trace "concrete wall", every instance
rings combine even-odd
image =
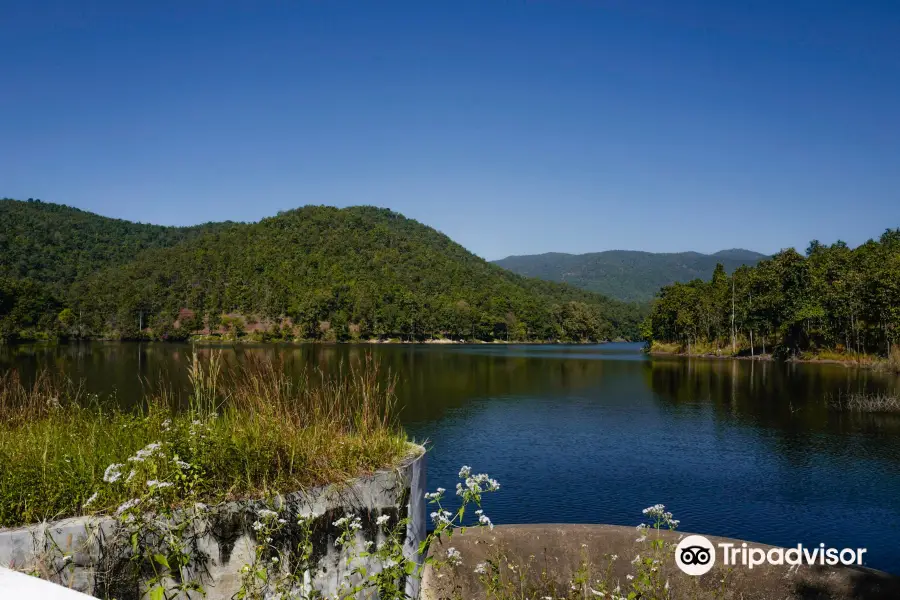
[[[640,542],[635,527],[579,524],[536,524],[532,525],[501,525],[492,529],[471,529],[432,545],[428,553],[439,561],[446,560],[448,547],[453,547],[462,557],[458,567],[444,566],[436,570],[431,562],[425,569],[421,589],[421,600],[445,600],[451,598],[482,600],[488,598],[482,578],[476,571],[476,565],[499,558],[501,577],[514,583],[516,591],[523,576],[527,587],[539,591],[535,597],[569,597],[570,586],[583,562],[587,563],[590,576],[588,584],[598,587],[597,580],[606,579],[610,587],[618,583],[626,596],[631,584],[628,576],[638,573],[631,561],[636,555],[648,556],[648,542]],[[750,569],[744,566],[724,566],[720,556],[712,570],[701,576],[693,577],[681,572],[671,556],[659,566],[660,580],[670,582],[670,598],[701,600],[771,600],[776,599],[817,600],[897,600],[900,596],[900,577],[857,566],[813,566],[763,565]],[[675,544],[690,533],[662,530],[661,537],[668,543]],[[704,536],[715,545],[725,542],[740,547],[743,541],[713,536]],[[767,550],[773,546],[752,544]]]
[[[282,550],[283,563],[286,567],[301,538],[299,528],[295,526],[298,517],[312,517],[313,568],[310,569],[314,588],[326,594],[334,593],[344,578],[358,563],[348,566],[334,543],[342,531],[332,523],[343,516],[360,517],[363,526],[356,536],[353,554],[360,552],[368,540],[377,543],[385,537],[375,520],[380,516],[389,515],[389,526],[410,515],[403,551],[406,557],[419,559],[416,548],[426,535],[424,496],[426,489],[426,456],[422,447],[415,447],[413,455],[394,469],[388,469],[338,485],[331,485],[278,497],[272,504],[255,501],[233,502],[209,508],[208,517],[192,522],[190,534],[193,557],[198,557],[193,576],[200,579],[210,600],[229,599],[240,588],[240,567],[253,562],[256,540],[253,525],[261,508],[277,509],[281,513],[293,517],[272,543]],[[110,518],[74,518],[61,521],[13,529],[0,529],[0,565],[26,571],[37,571],[43,577],[70,588],[99,597],[114,597],[120,600],[138,600],[147,587],[134,576],[125,575],[128,566],[127,543],[122,545],[118,520]],[[418,597],[419,579],[409,578],[406,582],[407,594]],[[377,571],[381,565],[364,563],[369,572]]]

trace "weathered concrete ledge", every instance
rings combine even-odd
[[[375,521],[380,516],[387,515],[389,525],[409,516],[403,554],[418,561],[418,547],[426,535],[424,495],[426,488],[426,454],[423,447],[411,445],[411,455],[395,467],[345,482],[280,496],[271,501],[252,500],[231,502],[209,508],[202,522],[192,526],[192,554],[198,557],[199,566],[191,575],[201,579],[208,600],[230,599],[240,587],[240,567],[253,562],[256,537],[253,527],[261,508],[277,508],[279,513],[289,517],[283,533],[274,542],[290,560],[301,538],[299,528],[292,525],[301,517],[312,518],[313,565],[310,569],[313,587],[327,595],[333,594],[352,568],[363,564],[371,573],[380,569],[380,565],[367,563],[365,558],[349,567],[334,545],[342,530],[332,523],[343,516],[359,517],[364,527],[357,533],[351,553],[361,552],[367,542],[379,543],[385,535]],[[114,543],[119,525],[117,519],[82,517],[12,529],[0,529],[0,565],[20,571],[37,572],[43,577],[69,588],[101,598],[114,597],[120,600],[139,600],[146,590],[142,580],[122,576],[122,565],[130,560],[122,552],[123,545]],[[405,583],[407,593],[417,598],[420,580],[411,577]]]
[[[552,597],[568,597],[570,583],[583,558],[590,562],[592,581],[605,576],[610,555],[619,555],[609,570],[611,583],[618,582],[625,591],[629,583],[626,576],[635,572],[631,560],[647,546],[637,542],[638,532],[632,527],[604,525],[499,525],[493,530],[471,529],[433,546],[428,554],[446,559],[447,549],[452,547],[459,551],[463,562],[459,567],[426,567],[422,583],[422,600],[480,600],[485,598],[484,586],[475,572],[476,565],[490,559],[501,559],[501,569],[517,568],[510,575],[515,578],[530,563],[526,578],[539,589],[547,589],[540,581],[541,572],[545,570],[554,589]],[[720,558],[709,573],[695,577],[682,573],[671,558],[663,567],[664,578],[669,580],[672,597],[685,599],[720,598],[771,600],[781,599],[816,600],[834,599],[893,600],[900,598],[900,577],[861,567],[801,566],[797,567],[764,565],[749,569],[744,566],[724,567]],[[664,540],[675,543],[689,533],[663,532]],[[730,542],[740,545],[743,541],[705,535],[714,544]],[[756,543],[752,545],[768,550],[773,547]]]

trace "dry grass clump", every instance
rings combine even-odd
[[[900,396],[893,395],[886,393],[851,393],[840,395],[836,400],[832,402],[832,405],[842,410],[861,412],[900,412]]]
[[[309,372],[297,381],[288,377],[278,363],[256,358],[224,370],[219,354],[204,363],[195,356],[188,367],[193,387],[188,408],[178,407],[174,395],[165,391],[149,393],[137,409],[123,410],[110,400],[87,395],[83,387],[63,378],[42,373],[27,387],[14,372],[0,375],[0,527],[93,512],[108,512],[145,491],[148,482],[165,482],[179,487],[177,497],[206,502],[291,491],[343,480],[393,464],[408,452],[407,439],[396,423],[393,379],[379,376],[378,365],[369,358],[334,377]]]

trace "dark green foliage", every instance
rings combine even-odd
[[[900,233],[900,229],[886,231],[878,241],[871,240],[851,251],[842,241],[828,247],[813,240],[805,257],[792,249],[783,251],[753,267],[740,267],[729,278],[720,265],[709,282],[698,280],[685,284],[677,283],[663,288],[643,329],[647,339],[687,346],[700,344],[733,349],[743,347],[746,352],[759,352],[765,348],[784,355],[792,355],[802,351],[835,350],[843,352],[889,354],[900,335]]]
[[[661,287],[676,282],[686,282],[698,278],[707,278],[711,276],[717,263],[722,263],[728,273],[743,265],[753,266],[766,256],[748,250],[732,249],[708,255],[693,252],[675,253],[654,253],[635,251],[610,251],[577,255],[558,253],[550,253],[538,255],[512,256],[494,262],[500,266],[526,276],[566,283],[623,301],[634,302],[650,301]]]
[[[136,223],[104,217],[67,206],[34,200],[24,202],[3,198],[0,202],[0,274],[18,278],[28,278],[53,286],[59,291],[76,280],[107,266],[125,263],[145,249],[168,247],[206,232],[229,227],[231,223],[212,223],[191,227],[169,227]]]
[[[344,340],[391,337],[415,341],[441,336],[457,339],[502,340],[592,340],[636,338],[641,309],[569,286],[521,277],[478,258],[437,231],[388,210],[371,207],[332,208],[308,206],[251,224],[213,224],[183,229],[126,223],[48,204],[3,201],[11,214],[1,217],[15,223],[20,234],[8,237],[0,263],[15,276],[33,272],[63,300],[45,311],[56,321],[61,309],[70,308],[62,321],[81,334],[129,338],[151,337],[173,339],[204,329],[231,338]],[[67,227],[54,216],[57,211],[85,225],[92,235],[45,234],[40,245],[28,240],[25,251],[17,245],[37,220],[47,219],[50,228]],[[71,254],[80,257],[64,267],[43,264]],[[137,250],[102,252],[105,246]]]

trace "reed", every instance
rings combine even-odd
[[[134,409],[123,409],[115,397],[101,398],[87,394],[84,385],[43,371],[27,386],[14,371],[0,375],[0,526],[11,526],[81,514],[110,512],[135,494],[150,478],[175,481],[192,500],[210,503],[231,499],[263,496],[344,480],[393,464],[408,452],[407,440],[397,421],[393,378],[379,373],[379,365],[369,357],[331,377],[314,371],[292,380],[276,361],[254,358],[226,368],[218,353],[203,362],[195,354],[187,366],[191,384],[190,397],[186,407],[163,385],[152,386]],[[149,453],[139,469],[132,469],[141,450],[159,445],[165,452]],[[104,484],[104,477],[118,479],[109,472],[110,465],[120,465],[121,480],[112,485]]]

